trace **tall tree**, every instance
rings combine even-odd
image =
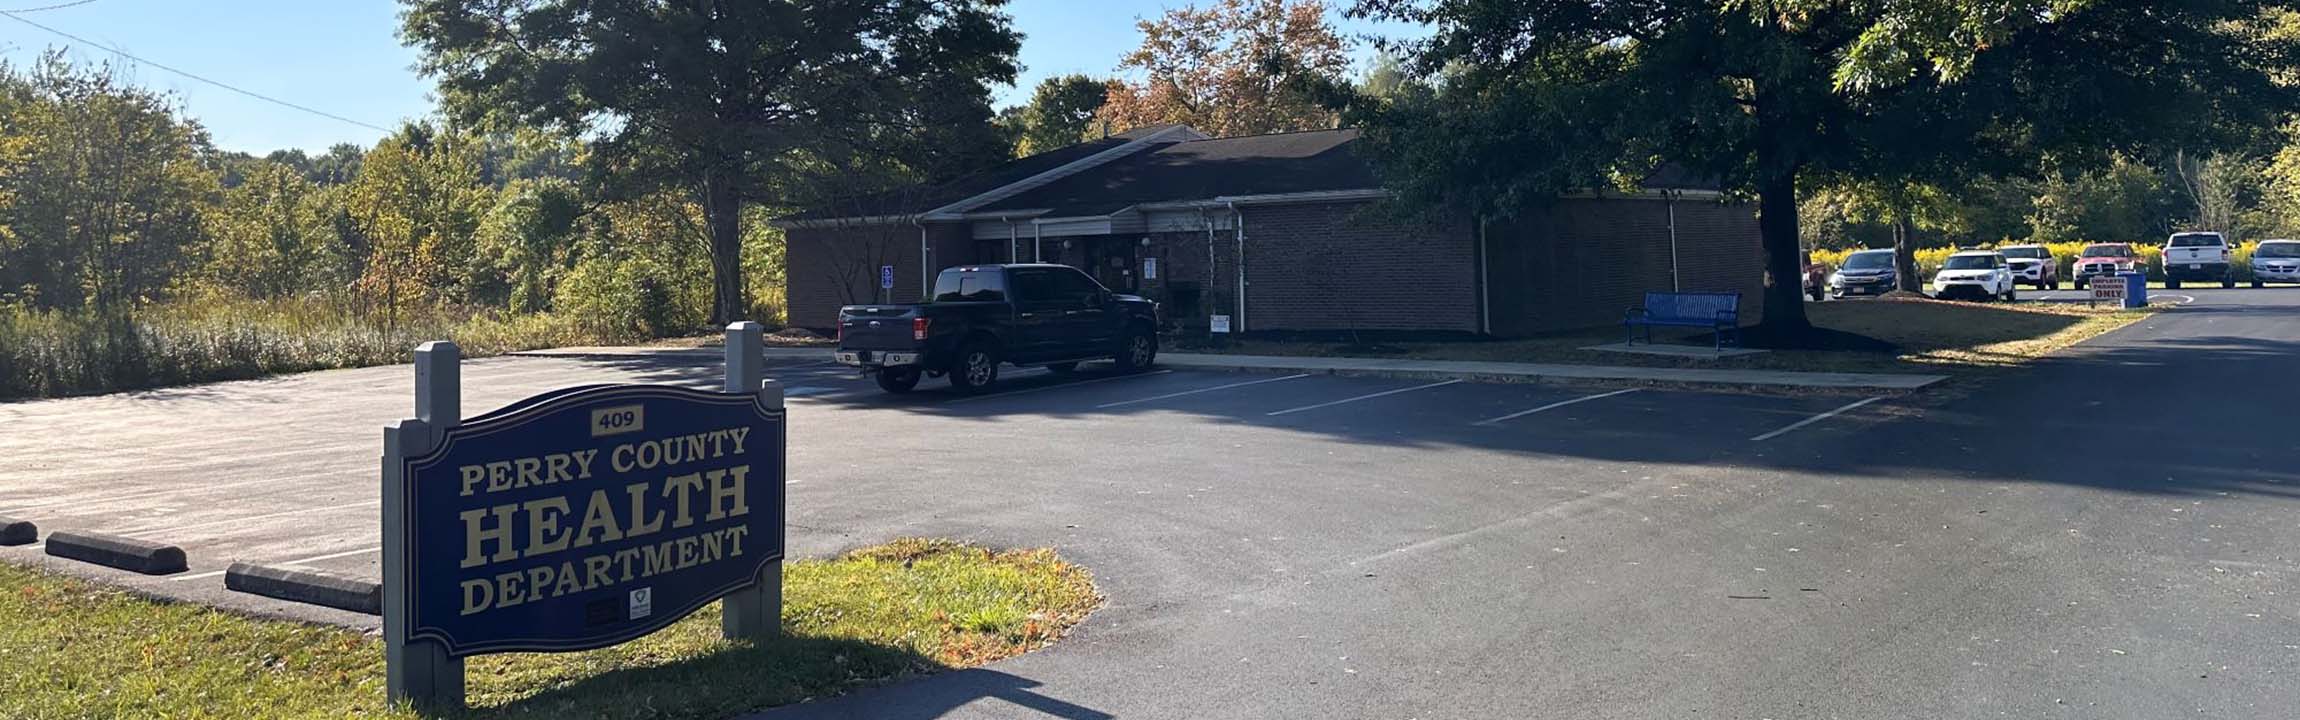
[[[1664,160],[1684,164],[1757,198],[1768,276],[1763,335],[1802,338],[1810,328],[1800,300],[1797,186],[1809,174],[1920,181],[2009,172],[2049,155],[2065,163],[2100,162],[2120,151],[2142,156],[2222,146],[2300,106],[2293,88],[2276,80],[2295,65],[2295,43],[2257,31],[2273,0],[1909,0],[1772,0],[1767,2],[1540,0],[1360,0],[1353,13],[1429,24],[1434,34],[1402,45],[1417,72],[1449,71],[1439,101],[1371,114],[1369,131],[1403,197],[1496,213],[1621,176],[1640,177]]]
[[[13,200],[4,222],[15,239],[0,255],[0,286],[38,305],[123,310],[157,298],[188,261],[200,237],[199,212],[212,201],[219,182],[205,161],[215,155],[202,128],[177,116],[175,103],[169,96],[121,84],[108,66],[76,68],[52,51],[27,75],[16,79],[0,134],[16,138],[3,144],[15,159],[0,168],[0,194]]]
[[[361,173],[344,191],[345,211],[367,258],[359,282],[365,296],[381,303],[388,324],[395,325],[403,309],[424,302],[464,302],[472,299],[473,277],[483,272],[474,242],[484,213],[493,204],[492,192],[481,183],[477,143],[458,133],[439,131],[424,125],[412,125],[383,140],[363,156]]]
[[[1025,156],[1074,144],[1089,138],[1095,126],[1097,114],[1108,100],[1109,89],[1107,81],[1076,74],[1044,79],[1036,87],[1029,102],[1020,107],[1014,118],[1018,134],[1015,147],[1016,156]]]
[[[1171,9],[1158,19],[1136,21],[1143,38],[1140,46],[1121,60],[1119,71],[1140,73],[1139,81],[1111,80],[1108,101],[1100,117],[1119,130],[1164,123],[1185,123],[1217,137],[1334,128],[1337,116],[1304,87],[1341,80],[1349,70],[1349,43],[1327,20],[1324,0],[1218,0],[1212,6]]]
[[[253,298],[268,299],[312,291],[340,291],[347,282],[345,250],[332,221],[335,211],[323,194],[293,166],[266,161],[250,170],[243,183],[224,192],[222,205],[206,215],[208,280],[218,287]]]
[[[822,154],[919,153],[923,175],[940,175],[982,160],[979,152],[950,153],[921,138],[956,133],[968,149],[991,148],[991,157],[1005,154],[990,124],[987,82],[1012,83],[1019,38],[1000,9],[1005,0],[773,0],[674,2],[615,0],[406,0],[402,36],[425,51],[420,69],[439,80],[446,107],[460,119],[530,125],[597,138],[598,167],[614,174],[632,194],[675,188],[699,199],[709,233],[714,323],[738,319],[748,306],[742,269],[743,207],[762,200],[785,206],[807,202],[806,177]]]
[[[1837,195],[1842,207],[1855,218],[1883,225],[1888,229],[1894,254],[1896,290],[1921,293],[1923,281],[1916,266],[1917,233],[1920,227],[1937,231],[1952,231],[1957,228],[1958,221],[1956,200],[1941,188],[1909,179],[1835,178],[1823,192]]]

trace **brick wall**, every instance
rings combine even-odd
[[[1494,335],[1515,336],[1620,323],[1624,310],[1639,305],[1646,290],[1671,290],[1670,203],[1655,199],[1604,199],[1564,199],[1510,220],[1489,222],[1487,230]],[[1675,288],[1690,292],[1741,292],[1744,319],[1753,323],[1762,312],[1762,263],[1754,209],[1745,204],[1723,204],[1710,200],[1682,199],[1675,203],[1677,231]]]
[[[1366,211],[1367,203],[1243,207],[1246,239],[1247,296],[1244,321],[1248,331],[1360,329],[1364,330],[1479,331],[1474,231],[1467,222],[1426,225],[1395,222]],[[1235,247],[1229,244],[1229,233],[1220,233],[1214,270],[1222,277],[1216,298],[1224,303],[1236,282]]]
[[[1245,207],[1247,290],[1243,324],[1248,331],[1353,329],[1478,332],[1480,296],[1475,225],[1467,222],[1424,225],[1397,223],[1366,212],[1365,202]],[[1616,324],[1647,290],[1670,290],[1669,202],[1645,199],[1567,199],[1486,228],[1493,334],[1512,336]],[[790,318],[795,327],[829,328],[842,304],[875,301],[878,264],[896,266],[895,301],[912,302],[920,297],[917,227],[902,225],[789,230]],[[1071,239],[1071,247],[1046,239],[1047,261],[1086,265],[1090,243],[1124,243],[1133,248],[1129,266],[1136,273],[1144,256],[1159,259],[1159,278],[1138,280],[1141,293],[1165,304],[1169,323],[1203,329],[1208,314],[1234,314],[1238,252],[1233,231],[1216,231],[1210,259],[1204,231]],[[1762,313],[1761,251],[1752,207],[1683,199],[1676,203],[1678,280],[1684,290],[1742,292],[1745,320],[1755,322]],[[965,224],[929,225],[933,268],[1004,260],[1002,240],[997,257],[978,257]],[[1198,313],[1184,313],[1176,291],[1195,287]]]
[[[822,228],[794,228],[786,231],[788,275],[787,299],[789,325],[826,331],[835,326],[839,306],[879,301],[879,266],[894,265],[894,287],[891,292],[894,302],[916,302],[922,295],[919,251],[920,229],[911,224]],[[926,226],[934,269],[976,262],[966,225],[956,224]]]

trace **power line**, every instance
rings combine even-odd
[[[93,3],[98,0],[75,0],[77,1],[45,6],[8,10],[0,10],[0,14],[11,13],[28,13],[64,9]]]
[[[389,134],[392,130],[306,106],[264,95],[136,56],[40,23],[18,16],[19,11],[0,11],[0,17],[4,17],[86,45],[92,46],[139,64],[159,69],[256,99],[319,116]],[[87,3],[95,0],[81,0],[81,2],[31,10],[41,10]]]

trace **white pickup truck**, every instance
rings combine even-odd
[[[2218,281],[2223,288],[2233,288],[2235,284],[2230,245],[2222,234],[2215,232],[2187,232],[2171,235],[2163,251],[2163,264],[2167,288],[2179,289],[2183,281]]]

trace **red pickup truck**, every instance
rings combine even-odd
[[[2112,278],[2121,273],[2142,271],[2140,254],[2128,243],[2103,243],[2086,246],[2071,267],[2072,286],[2079,290],[2085,289],[2092,280],[2104,277]]]

